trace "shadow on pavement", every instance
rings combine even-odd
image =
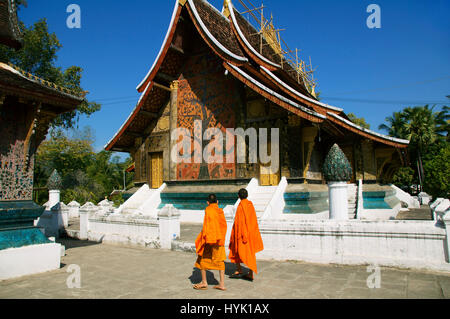
[[[194,284],[201,282],[201,273],[200,269],[194,267],[193,270],[192,274],[189,278],[189,279],[193,285]],[[228,276],[232,275],[236,270],[237,269],[236,264],[228,262],[225,262],[225,275]],[[209,285],[216,285],[219,283],[216,278],[215,280],[214,274],[212,270],[207,270],[206,275],[207,273],[207,281]],[[241,264],[242,269],[244,273],[246,273],[250,270]]]
[[[84,247],[101,244],[100,242],[96,242],[84,240],[71,239],[63,238],[59,238],[56,242],[61,244],[64,245],[66,250],[73,248]]]
[[[192,274],[189,278],[192,284],[196,284],[201,282],[202,281],[201,274],[200,270],[197,268],[193,268],[193,270]],[[207,280],[208,285],[216,285],[220,283],[216,280],[212,271],[207,270],[206,272]]]

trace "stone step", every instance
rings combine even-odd
[[[260,187],[254,190],[256,191],[254,193],[264,194],[268,194],[273,193],[275,192],[277,187],[266,187],[268,188],[264,187]]]
[[[252,199],[256,199],[256,200],[260,199],[264,199],[271,198],[273,197],[273,193],[259,193],[257,194],[253,194],[247,198]]]
[[[251,198],[252,199],[248,199],[255,205],[257,205],[266,204],[270,202],[271,198],[261,198],[257,199]]]
[[[264,212],[267,206],[268,205],[254,205],[255,209],[255,211]]]
[[[279,186],[258,186],[254,189],[257,190],[274,190]]]
[[[349,183],[347,192],[348,194],[348,218],[350,219],[354,219],[356,218],[357,200],[357,191],[358,189],[356,184],[350,184]]]

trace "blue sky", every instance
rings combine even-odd
[[[385,117],[408,106],[447,102],[450,89],[450,0],[347,0],[343,1],[329,0],[265,0],[266,12],[273,13],[275,25],[286,30],[281,35],[291,48],[299,48],[303,59],[312,59],[323,101],[365,118],[373,130],[378,131],[378,125],[384,122]],[[82,87],[90,92],[88,99],[103,103],[102,110],[88,118],[82,117],[78,126],[90,126],[95,136],[95,148],[100,151],[124,122],[134,107],[139,97],[136,88],[150,68],[160,48],[168,27],[175,0],[139,0],[117,1],[95,0],[28,0],[28,7],[20,10],[19,17],[28,26],[43,17],[47,18],[50,30],[56,33],[63,47],[58,53],[57,65],[64,68],[74,65],[83,67]],[[66,25],[66,7],[73,2],[81,7],[81,29],[69,29]],[[381,7],[381,29],[369,29],[366,25],[367,14],[366,9],[373,2]],[[222,9],[223,0],[210,0],[217,9]]]

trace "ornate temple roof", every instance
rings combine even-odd
[[[16,49],[20,49],[22,47],[23,43],[22,35],[19,28],[18,23],[17,14],[14,0],[0,0],[0,43],[11,47]]]
[[[149,125],[157,118],[161,108],[171,95],[168,86],[171,80],[177,80],[177,71],[182,65],[184,56],[182,36],[187,28],[192,28],[204,41],[207,46],[219,57],[223,60],[223,67],[240,81],[259,94],[276,104],[293,113],[314,123],[328,123],[377,142],[399,148],[408,147],[409,141],[392,138],[363,128],[349,121],[342,108],[329,105],[319,101],[308,91],[304,82],[294,79],[296,72],[286,60],[274,51],[272,47],[266,43],[264,38],[256,35],[257,31],[233,6],[231,0],[225,0],[223,13],[219,11],[205,0],[176,0],[170,24],[161,48],[157,57],[149,71],[137,88],[141,96],[135,108],[122,126],[112,139],[105,146],[106,150],[126,151],[133,147],[135,138],[143,135]]]
[[[45,80],[26,72],[11,64],[0,63],[0,94],[11,95],[33,99],[42,102],[67,108],[72,108],[80,104],[84,98],[80,95],[66,88],[61,87],[51,82]]]

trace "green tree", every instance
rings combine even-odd
[[[11,63],[30,73],[49,81],[72,90],[78,94],[86,95],[81,85],[81,81],[83,69],[77,66],[72,66],[63,71],[61,67],[56,67],[57,53],[62,47],[55,33],[49,33],[48,26],[45,18],[39,20],[30,27],[26,27],[24,23],[19,20],[19,25],[23,35],[24,43],[23,48],[17,51],[6,46],[0,46],[0,62]],[[77,124],[80,113],[88,116],[97,111],[101,108],[100,104],[84,100],[74,111],[62,114],[51,123],[52,127],[72,128]],[[26,4],[26,1],[20,1],[19,4]]]
[[[400,167],[396,172],[393,177],[393,183],[400,188],[404,190],[410,190],[410,186],[412,185],[414,177],[414,171],[412,168],[408,167]]]
[[[450,160],[449,162],[450,154],[450,147],[449,143],[445,143],[445,147],[441,148],[438,153],[434,156],[429,158],[424,158],[424,169],[427,177],[424,182],[424,188],[427,192],[435,197],[443,197],[448,198],[450,195]]]
[[[370,129],[370,124],[367,123],[364,118],[359,118],[353,113],[348,113],[347,115],[350,120],[351,121],[357,125],[361,126],[362,127],[368,129]]]
[[[389,124],[383,124],[379,125],[378,129],[387,131],[389,135],[393,137],[406,139],[406,130],[405,126],[407,121],[403,112],[394,112],[392,116],[386,117],[385,121]]]
[[[408,107],[401,112],[394,112],[393,116],[385,118],[389,125],[383,124],[378,127],[387,131],[390,136],[407,139],[410,141],[409,150],[411,157],[411,167],[415,172],[418,179],[423,189],[433,195],[439,193],[436,188],[433,179],[440,180],[440,177],[437,177],[438,171],[431,169],[437,166],[442,168],[446,168],[434,161],[434,156],[441,156],[441,150],[448,148],[448,136],[449,120],[448,107],[444,106],[441,111],[434,111],[435,106],[432,107],[426,106]],[[446,176],[449,172],[441,171],[442,176]]]
[[[124,174],[124,170],[130,165],[131,159],[127,158],[123,163],[118,156],[113,156],[113,152],[102,151],[95,153],[93,149],[93,140],[92,135],[89,129],[75,132],[74,137],[68,137],[63,131],[59,130],[52,131],[49,139],[43,142],[39,148],[36,155],[35,174],[35,187],[45,187],[48,179],[53,169],[57,169],[62,179],[61,200],[66,203],[75,200],[82,204],[88,201],[96,203],[110,195],[113,190],[123,190],[124,178],[126,187],[132,186],[133,174]],[[44,195],[40,201],[40,205],[46,200]]]

